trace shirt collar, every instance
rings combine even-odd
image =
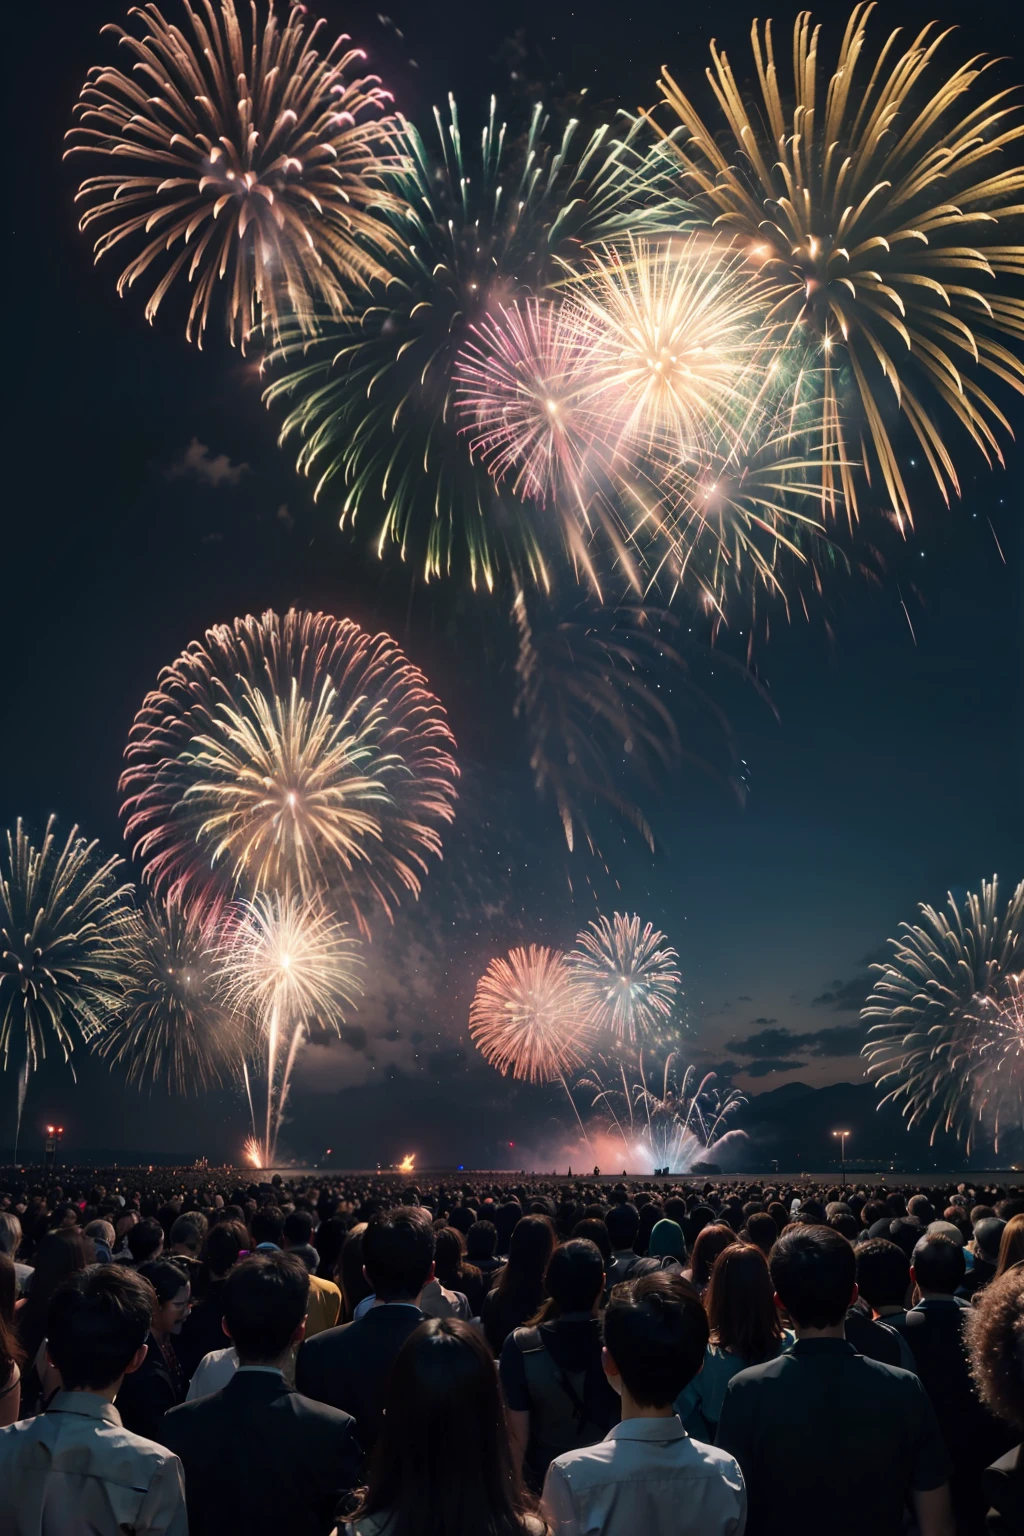
[[[606,1435],[606,1439],[642,1441],[651,1442],[668,1442],[688,1439],[687,1434],[678,1415],[670,1417],[639,1417],[623,1421],[613,1427]]]
[[[797,1355],[830,1355],[855,1355],[857,1351],[852,1343],[846,1339],[830,1338],[797,1338],[791,1349],[790,1353]]]
[[[283,1380],[283,1374],[279,1367],[275,1367],[270,1365],[239,1365],[236,1370],[236,1375],[240,1375],[244,1373],[260,1373],[272,1375]]]
[[[98,1419],[102,1419],[120,1428],[122,1422],[119,1414],[114,1405],[101,1398],[97,1394],[86,1391],[66,1391],[62,1390],[57,1392],[46,1411],[51,1413],[60,1412]]]

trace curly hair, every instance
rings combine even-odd
[[[1009,1271],[986,1287],[976,1301],[967,1321],[967,1336],[971,1357],[971,1368],[980,1396],[996,1415],[1024,1430],[1024,1264]]]

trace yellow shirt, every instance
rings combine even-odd
[[[310,1338],[321,1332],[333,1327],[337,1324],[341,1306],[341,1293],[339,1287],[330,1281],[311,1275],[306,1330],[306,1338]]]

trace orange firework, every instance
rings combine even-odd
[[[478,983],[470,1011],[470,1034],[486,1060],[504,1075],[531,1082],[564,1081],[565,1072],[577,1069],[584,1059],[580,1048],[588,1031],[577,1007],[565,955],[542,945],[511,949],[507,957],[494,959]]]

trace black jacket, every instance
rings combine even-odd
[[[184,1470],[190,1536],[223,1536],[229,1532],[243,1532],[248,1536],[327,1536],[344,1515],[349,1494],[362,1481],[362,1455],[351,1416],[307,1399],[288,1387],[278,1372],[240,1370],[222,1391],[175,1408],[163,1421],[161,1441],[181,1459]]]
[[[184,1377],[171,1371],[159,1345],[150,1333],[147,1338],[147,1355],[141,1367],[135,1372],[125,1377],[114,1404],[125,1428],[147,1439],[163,1444],[163,1421],[166,1413],[182,1401],[184,1394]]]
[[[1017,1445],[983,1473],[984,1492],[988,1508],[986,1530],[991,1536],[1013,1536],[1024,1529],[1024,1445]]]
[[[304,1342],[297,1356],[296,1387],[309,1397],[341,1409],[355,1416],[360,1442],[367,1452],[373,1447],[382,1426],[387,1386],[391,1368],[403,1344],[424,1318],[418,1307],[399,1305],[373,1306],[363,1317],[349,1324],[329,1329]]]

